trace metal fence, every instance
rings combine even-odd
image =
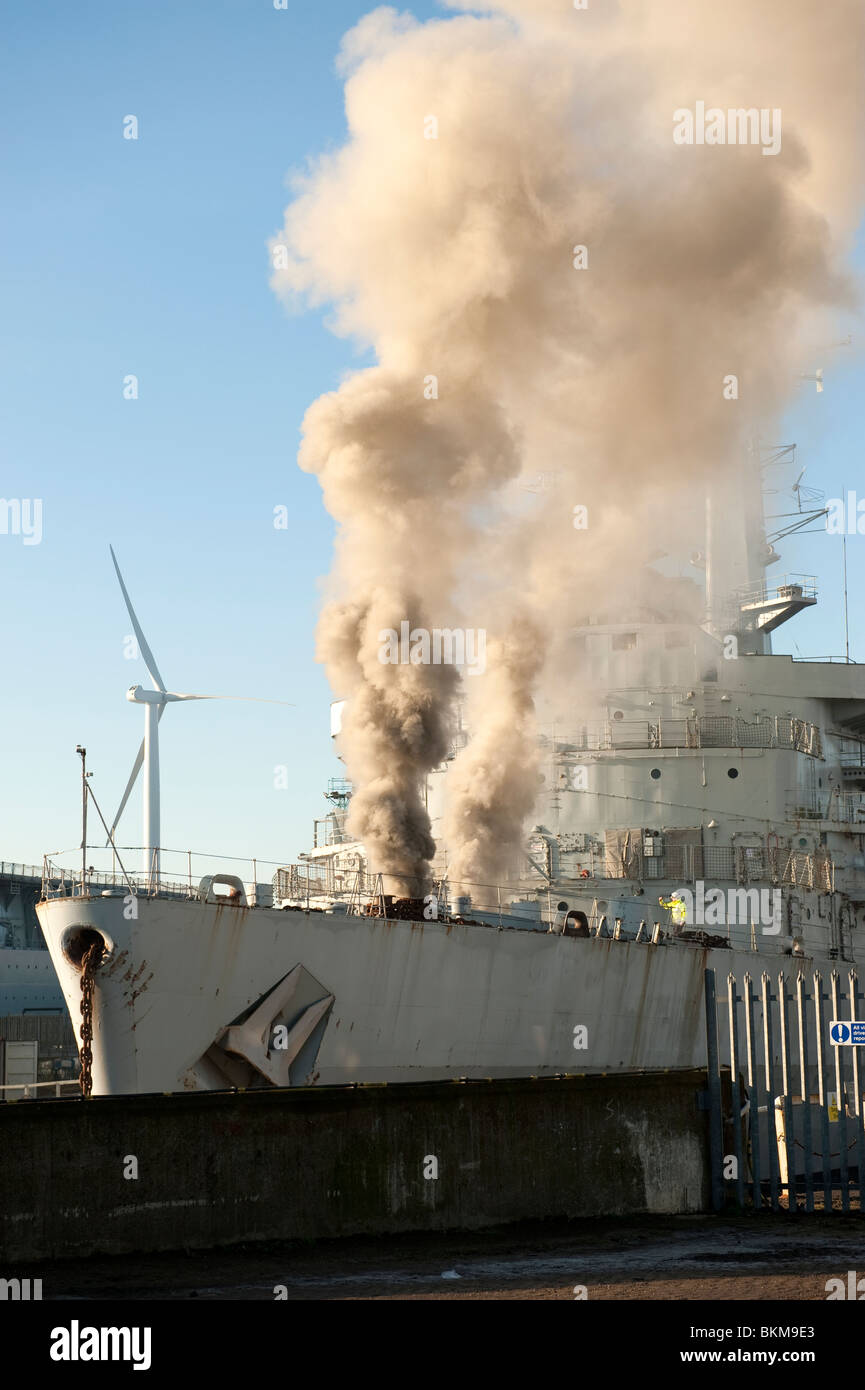
[[[0,861],[0,878],[7,877],[41,880],[43,870],[41,866],[30,865],[16,862]]]
[[[93,897],[114,892],[122,896],[173,898],[201,901],[207,877],[228,871],[244,883],[248,905],[261,902],[261,890],[270,886],[258,882],[259,869],[273,869],[268,861],[160,848],[160,867],[158,875],[130,870],[128,864],[142,860],[143,852],[139,846],[119,846],[113,853],[100,846],[88,846],[88,861],[92,849],[95,857],[110,861],[110,867],[95,867],[89,864],[85,875],[81,862],[81,850],[63,851],[45,857],[38,873],[41,878],[43,898],[72,897]]]
[[[834,969],[826,983],[820,972],[762,976],[758,986],[748,973],[740,984],[732,974],[726,978],[727,996],[719,998],[714,969],[705,970],[708,1088],[710,1120],[712,1201],[716,1212],[731,1203],[743,1209],[863,1211],[862,1182],[865,1177],[865,1132],[863,1128],[863,1065],[865,1058],[853,1042],[858,1032],[854,1027],[863,997],[854,969],[842,975]],[[729,1110],[722,1102],[722,1075],[729,1072]]]
[[[0,1085],[0,1103],[11,1103],[22,1100],[32,1100],[79,1096],[81,1092],[78,1079],[54,1080],[46,1082],[34,1082]]]
[[[676,843],[669,830],[655,838],[656,846],[652,855],[644,853],[644,845],[649,832],[633,829],[607,832],[605,846],[598,867],[603,877],[644,881],[663,879],[675,879],[684,883],[699,879],[733,881],[739,884],[770,884],[774,886],[798,886],[829,893],[835,890],[835,865],[827,851],[821,849],[814,853],[794,851],[785,846],[706,846],[697,841]]]
[[[759,748],[789,748],[816,758],[822,758],[823,747],[820,729],[811,722],[786,716],[772,716],[752,722],[735,715],[695,715],[684,719],[660,718],[656,721],[622,719],[589,722],[575,731],[567,740],[548,740],[554,755],[566,764],[583,752],[640,749]]]
[[[819,794],[814,790],[793,789],[787,796],[786,813],[789,821],[823,821],[839,824],[865,826],[865,797],[860,793],[843,793],[839,787]]]
[[[339,865],[329,858],[322,861],[304,861],[279,868],[273,878],[274,900],[301,903],[317,898],[332,897],[348,901],[373,893],[379,876],[362,867]]]

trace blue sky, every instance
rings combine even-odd
[[[315,481],[295,467],[299,426],[307,405],[360,360],[351,344],[329,335],[321,312],[289,316],[270,290],[266,241],[282,224],[287,176],[344,135],[342,88],[333,68],[340,37],[371,5],[342,0],[275,11],[269,0],[153,0],[144,5],[19,1],[5,6],[2,66],[2,322],[0,326],[1,496],[43,499],[42,544],[0,535],[3,634],[2,719],[0,723],[0,859],[31,861],[79,839],[78,742],[87,744],[95,794],[111,817],[142,735],[143,715],[123,698],[130,683],[149,684],[142,664],[123,658],[129,625],[107,552],[112,542],[147,636],[170,689],[291,700],[295,707],[213,703],[170,708],[162,722],[164,844],[285,862],[306,846],[328,777],[340,773],[329,739],[329,688],[313,656],[320,581],[329,569],[333,530]],[[807,481],[834,496],[861,477],[861,368],[851,348],[827,354],[825,393],[804,382],[780,438],[798,441]],[[819,535],[786,546],[782,568],[822,573],[829,593],[819,616],[805,615],[776,646],[819,654],[843,651],[839,541]],[[861,537],[848,546],[853,654],[865,658],[865,631],[856,600],[865,580]],[[140,796],[136,793],[118,839],[140,844]],[[139,378],[139,399],[123,400],[122,379],[132,372]],[[126,114],[139,118],[139,140],[121,138]],[[273,529],[273,508],[289,507],[288,530]],[[274,788],[274,767],[288,768],[288,791]],[[417,2],[409,7],[421,19],[442,11]]]

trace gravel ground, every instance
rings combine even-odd
[[[855,1270],[865,1277],[865,1217],[817,1214],[809,1217],[767,1216],[722,1221],[707,1217],[570,1223],[532,1223],[478,1233],[236,1247],[228,1250],[51,1262],[19,1271],[42,1279],[44,1300],[273,1300],[275,1286],[285,1286],[290,1301],[575,1299],[575,1286],[586,1286],[588,1300],[691,1301],[745,1300],[826,1301],[826,1280]]]

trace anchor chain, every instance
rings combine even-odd
[[[94,941],[85,951],[82,958],[81,991],[82,997],[80,1007],[82,1018],[81,1028],[80,1067],[79,1085],[83,1096],[90,1097],[92,1090],[92,1056],[91,1045],[93,1033],[92,1029],[93,1007],[94,974],[101,958],[101,949],[98,943]]]

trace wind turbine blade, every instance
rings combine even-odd
[[[142,739],[135,762],[120,803],[111,825],[110,837],[113,837],[133,789],[144,760],[144,742]],[[166,706],[159,706],[158,711],[158,721],[162,718]],[[110,845],[110,838],[106,843]]]
[[[288,707],[295,707],[291,702],[287,702],[256,697],[238,697],[219,695],[182,693],[178,692],[165,692],[170,701],[197,700],[226,700],[246,702],[271,703]]]
[[[166,689],[165,685],[143,633],[134,610],[124,582],[112,547],[110,545],[109,549],[124,599],[130,616],[140,652],[156,689],[162,691]]]
[[[109,836],[113,837],[118,824],[133,789],[143,763],[144,755],[144,744],[143,739],[119,806],[112,823]]]

